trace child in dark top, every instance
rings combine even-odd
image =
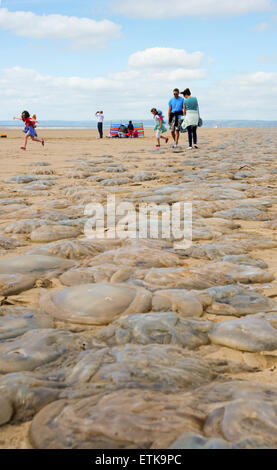
[[[37,133],[35,129],[36,127],[36,115],[33,115],[32,119],[28,111],[27,111],[23,111],[20,118],[18,117],[13,117],[13,119],[21,120],[25,123],[25,127],[23,132],[25,133],[24,146],[21,147],[22,150],[26,150],[27,142],[29,138],[30,137],[33,141],[40,142],[44,147],[44,140],[39,140],[37,137]]]
[[[129,121],[128,130],[128,136],[131,137],[133,136],[134,128],[132,121]]]

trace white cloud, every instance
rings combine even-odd
[[[277,111],[277,73],[258,71],[254,73],[234,76],[221,81],[214,85],[203,80],[208,73],[202,69],[187,69],[183,68],[169,69],[136,69],[129,66],[124,70],[104,76],[89,77],[85,78],[76,76],[68,77],[57,77],[42,74],[35,70],[15,67],[0,72],[0,93],[1,97],[0,120],[6,120],[25,109],[38,114],[39,120],[53,119],[78,120],[85,120],[92,119],[96,109],[104,109],[106,120],[124,118],[128,119],[151,118],[150,109],[154,107],[160,107],[166,114],[169,99],[172,95],[172,91],[174,87],[184,88],[189,87],[199,99],[202,119],[276,119]],[[26,83],[33,85],[26,88]]]
[[[196,15],[226,15],[231,16],[244,14],[250,12],[257,12],[270,10],[272,6],[272,0],[240,0],[238,3],[237,0],[230,0],[226,1],[222,0],[142,0],[135,2],[128,0],[113,0],[113,10],[118,13],[120,13],[134,17],[151,18],[163,18]]]
[[[5,70],[3,75],[0,79],[0,86],[9,82],[14,83],[16,78],[17,83],[32,83],[33,90],[37,90],[38,88],[56,91],[63,90],[67,92],[76,90],[80,92],[96,92],[100,90],[104,92],[111,89],[115,90],[121,87],[118,81],[103,77],[88,78],[76,77],[54,77],[50,75],[42,75],[32,69],[27,69],[20,67],[14,67]],[[41,98],[43,101],[43,96]]]
[[[265,22],[263,22],[257,25],[253,28],[253,31],[258,32],[263,32],[269,29],[270,26],[269,23]]]
[[[114,73],[109,74],[108,77],[109,78],[113,80],[124,81],[131,81],[136,79],[139,78],[140,74],[140,72],[135,70],[126,70],[126,71]]]
[[[275,30],[276,28],[276,26],[277,16],[274,16],[270,18],[268,22],[266,21],[262,22],[250,29],[251,30],[255,32],[261,33],[270,30]],[[277,5],[276,6],[277,8]]]
[[[128,66],[136,68],[173,68],[185,67],[194,68],[199,67],[203,59],[203,53],[197,52],[190,54],[182,49],[165,48],[159,47],[150,48],[143,51],[139,51],[131,55],[128,61]]]
[[[40,16],[30,12],[19,11],[15,12],[11,12],[4,8],[0,8],[0,28],[9,31],[18,36],[29,38],[34,38],[39,39],[46,38],[65,39],[70,41],[74,49],[100,49],[104,48],[109,40],[121,37],[121,26],[114,23],[108,20],[97,21],[87,18],[70,17],[61,15],[44,15]]]
[[[105,76],[83,78],[75,76],[69,77],[56,77],[49,75],[44,75],[32,69],[27,69],[20,67],[13,67],[0,72],[0,92],[1,98],[0,119],[5,120],[23,109],[30,108],[30,112],[37,112],[41,119],[53,119],[84,120],[92,117],[94,109],[104,108],[110,119],[115,119],[121,117],[128,117],[133,112],[137,118],[147,116],[149,111],[153,106],[167,108],[168,101],[172,94],[172,90],[177,86],[181,87],[192,86],[195,81],[200,80],[206,77],[207,71],[200,69],[166,69],[156,70],[133,69],[129,67],[125,70]],[[26,87],[26,83],[32,83],[31,87]],[[137,103],[133,107],[131,103]]]
[[[277,73],[260,71],[254,73],[239,75],[221,81],[215,86],[205,89],[200,90],[201,101],[201,108],[204,119],[221,119],[276,120],[277,110]]]
[[[258,62],[261,63],[276,64],[277,62],[277,53],[274,54],[265,56],[261,56],[258,58]]]
[[[49,75],[44,75],[34,70],[20,67],[14,67],[0,72],[0,92],[1,98],[0,119],[7,119],[6,113],[12,116],[15,112],[14,108],[33,108],[38,109],[37,113],[45,115],[44,119],[51,119],[51,106],[55,107],[55,119],[87,119],[91,114],[91,109],[106,108],[113,119],[119,116],[129,116],[132,108],[131,103],[135,103],[134,112],[139,117],[148,113],[148,108],[162,106],[166,109],[173,90],[176,86],[183,89],[206,78],[208,72],[201,67],[201,63],[204,56],[200,51],[188,55],[187,51],[164,48],[142,50],[138,54],[141,59],[139,63],[132,61],[137,54],[133,54],[130,58],[125,69],[117,72],[110,73],[105,76],[85,77],[74,76],[68,77],[56,77]],[[31,87],[26,88],[25,83],[32,83]],[[74,108],[74,117],[69,116]],[[155,67],[151,67],[153,59]],[[142,66],[145,62],[149,66]],[[158,49],[159,54],[155,55]]]
[[[173,81],[194,80],[199,80],[203,79],[207,77],[207,71],[202,69],[193,70],[185,69],[180,68],[175,70],[169,71],[164,71],[156,72],[152,74],[152,79],[155,79],[165,81]]]
[[[277,91],[277,73],[271,72],[264,72],[260,71],[260,72],[251,73],[251,74],[240,75],[231,79],[225,81],[225,82],[238,87],[241,89],[247,88],[250,92],[253,87],[257,88],[264,84],[265,87],[272,86],[272,88],[267,88],[267,93],[270,94],[273,90]],[[253,99],[257,99],[254,96]]]
[[[216,60],[212,57],[208,57],[208,59],[207,60],[210,65],[212,65],[216,64]]]

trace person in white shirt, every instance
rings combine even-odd
[[[101,140],[103,137],[103,124],[104,118],[103,111],[97,111],[95,114],[96,117],[98,122],[98,130],[100,138]]]

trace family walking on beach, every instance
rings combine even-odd
[[[173,98],[170,99],[168,113],[168,122],[170,126],[172,137],[174,141],[173,148],[177,148],[180,136],[180,132],[182,133],[187,132],[189,145],[187,149],[198,148],[197,143],[197,127],[202,125],[199,113],[199,107],[197,98],[192,96],[189,88],[180,93],[179,89],[175,88],[173,91]],[[156,124],[154,130],[156,130],[157,143],[156,147],[160,147],[160,138],[165,139],[166,144],[170,140],[160,134],[167,132],[162,111],[153,108],[151,111],[153,115]],[[179,95],[183,95],[183,98]]]
[[[180,133],[188,132],[188,141],[189,145],[187,149],[198,148],[197,143],[197,128],[203,124],[199,114],[199,107],[197,98],[191,95],[190,89],[186,88],[181,94],[177,87],[173,91],[173,97],[169,100],[168,117],[168,122],[174,143],[172,148],[177,148],[179,141]],[[25,135],[24,144],[21,149],[26,151],[27,143],[29,138],[44,145],[44,140],[38,139],[36,128],[37,121],[35,114],[31,117],[28,111],[23,111],[20,117],[16,117],[12,118],[23,121],[25,125],[24,131]],[[161,143],[161,139],[165,140],[166,145],[169,141],[169,138],[162,135],[167,129],[164,117],[162,111],[156,108],[152,108],[151,112],[154,118],[157,143],[156,147],[160,147]],[[103,129],[104,115],[102,110],[95,113],[98,123],[98,130],[100,139],[103,139]],[[133,122],[129,121],[128,130],[126,127],[126,136],[131,137],[135,137]]]

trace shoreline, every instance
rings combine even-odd
[[[239,129],[273,129],[277,128],[277,125],[267,126],[240,126],[217,127],[207,126],[203,125],[202,129],[218,130]],[[72,127],[72,126],[40,126],[36,128],[39,130],[93,130],[97,131],[97,127],[81,126],[80,127],[76,126]],[[18,126],[0,126],[0,131],[3,130],[19,130],[22,128]],[[148,125],[144,125],[144,129],[151,130],[152,126]],[[110,127],[111,126],[104,126],[103,128],[109,131]]]

